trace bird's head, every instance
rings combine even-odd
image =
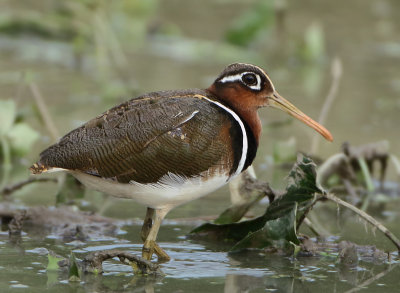
[[[243,63],[235,63],[226,67],[214,82],[208,89],[211,92],[219,99],[236,110],[243,112],[250,111],[254,111],[261,107],[268,106],[279,109],[298,119],[317,131],[327,140],[332,141],[333,137],[327,129],[309,117],[288,101],[279,95],[270,79],[264,70],[257,66]]]

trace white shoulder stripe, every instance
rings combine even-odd
[[[242,121],[238,115],[233,111],[219,102],[212,100],[204,96],[201,97],[216,105],[222,108],[230,114],[237,121],[240,126],[242,133],[242,154],[239,162],[238,167],[234,174],[231,176],[234,177],[240,174],[243,170],[247,155],[248,147],[248,143],[246,130],[244,125]]]

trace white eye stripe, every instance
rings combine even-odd
[[[245,72],[241,73],[234,75],[227,76],[218,81],[222,83],[232,82],[235,82],[240,81],[240,82],[254,90],[261,90],[261,79],[259,75],[251,72]],[[247,74],[253,74],[255,75],[257,80],[257,84],[253,85],[248,85],[243,82],[242,77]]]

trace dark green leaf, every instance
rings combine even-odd
[[[69,271],[68,273],[69,281],[80,281],[80,276],[79,269],[77,264],[76,259],[73,253],[71,253],[69,260]]]
[[[239,221],[248,210],[249,208],[253,203],[254,202],[250,202],[240,205],[236,205],[232,206],[227,209],[222,213],[219,216],[214,222],[216,224],[226,224],[233,223]]]
[[[273,247],[283,249],[289,247],[291,242],[295,244],[299,244],[299,241],[296,235],[296,221],[297,203],[292,204],[292,205],[291,211],[283,216],[273,220],[267,221],[264,227],[261,229],[248,235],[243,239],[236,244],[231,250],[232,251],[248,248],[260,248]]]
[[[298,209],[307,206],[314,198],[314,194],[323,192],[316,184],[316,166],[310,158],[301,155],[289,174],[288,181],[288,186],[286,189],[286,193],[272,202],[267,209],[265,216],[268,216],[268,219],[275,219],[284,215],[291,210],[293,203],[298,202]]]
[[[275,222],[268,223],[266,228],[269,234],[276,235],[280,235],[282,226],[280,225],[281,221],[287,221],[293,214],[293,206],[300,210],[311,203],[314,198],[314,194],[321,191],[316,185],[316,177],[315,164],[307,157],[299,156],[298,161],[290,172],[289,177],[289,183],[285,194],[274,200],[268,207],[263,215],[255,219],[236,223],[220,225],[207,223],[190,232],[201,236],[205,235],[209,238],[220,240],[239,242],[249,235],[255,234],[254,232],[265,228],[267,222],[282,218],[286,218]],[[289,231],[296,231],[290,228],[283,234],[282,238],[297,244],[299,240]],[[261,232],[249,238],[249,241],[255,237],[262,235]],[[262,237],[266,238],[265,233]],[[260,240],[261,243],[266,240]]]

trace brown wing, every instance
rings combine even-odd
[[[55,167],[82,171],[90,174],[108,178],[114,178],[121,182],[128,182],[132,180],[143,183],[157,182],[161,177],[169,172],[190,177],[207,170],[222,167],[229,172],[236,162],[232,150],[229,146],[229,138],[233,135],[238,135],[231,126],[233,122],[227,113],[217,106],[188,92],[159,92],[146,95],[129,101],[111,109],[64,136],[59,143],[53,145],[41,153],[38,165],[47,168]]]

